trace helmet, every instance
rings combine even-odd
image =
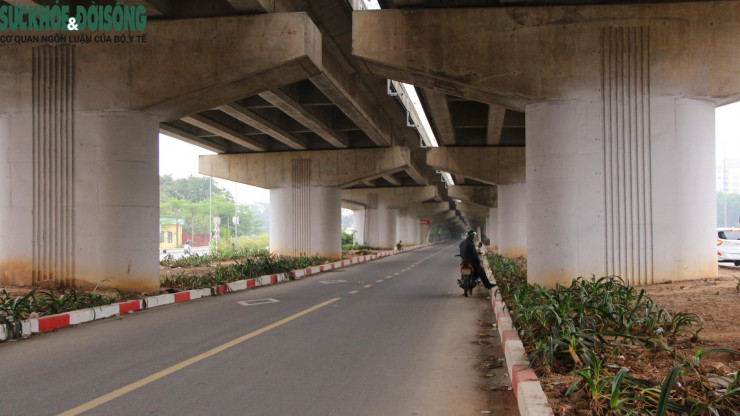
[[[467,233],[467,236],[470,237],[477,235],[475,234],[477,233],[473,230],[469,230]]]

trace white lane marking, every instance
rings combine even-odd
[[[333,284],[342,283],[346,283],[346,280],[324,280],[326,281],[321,281],[318,283],[325,284]]]
[[[279,302],[279,300],[272,298],[268,298],[266,299],[258,299],[254,300],[238,301],[237,303],[242,305],[245,306],[252,306]]]

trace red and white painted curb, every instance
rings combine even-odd
[[[512,388],[516,397],[520,415],[525,416],[550,416],[554,414],[536,374],[530,367],[530,363],[521,340],[516,329],[512,326],[512,319],[505,304],[499,294],[495,293],[492,297],[492,306],[495,316],[498,330],[504,352],[508,373],[512,381]],[[484,257],[482,263],[494,284],[495,280],[490,269],[486,258]]]
[[[357,257],[289,272],[293,279],[289,278],[287,273],[268,275],[233,282],[211,288],[197,289],[148,297],[143,299],[121,302],[103,306],[73,311],[60,314],[28,319],[21,321],[21,337],[26,338],[34,334],[52,331],[57,329],[129,313],[139,310],[152,308],[230,292],[245,290],[300,278],[389,256],[433,245],[429,243],[407,247],[402,251],[391,250]],[[0,341],[7,340],[7,335],[5,325],[0,325]]]

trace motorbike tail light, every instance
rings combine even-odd
[[[717,246],[723,245],[722,244],[722,240],[719,240],[718,238],[717,242]]]

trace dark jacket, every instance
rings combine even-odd
[[[472,239],[466,237],[459,246],[460,252],[460,256],[463,261],[467,261],[472,263],[476,265],[480,265],[480,260],[478,254],[475,244]]]

